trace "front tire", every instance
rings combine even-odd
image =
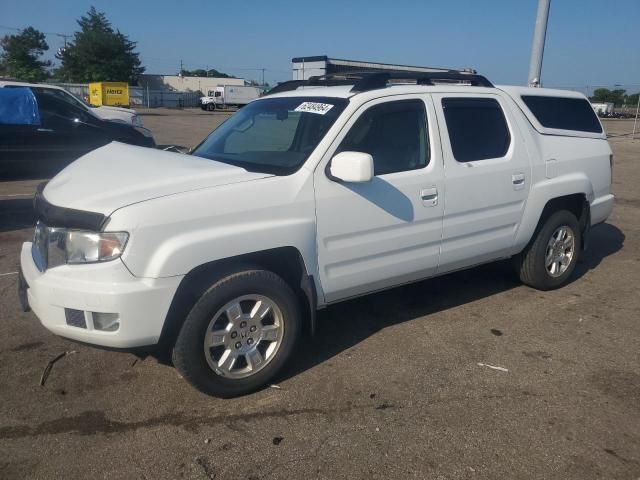
[[[210,287],[197,302],[188,315],[178,335],[173,351],[173,362],[176,368],[191,385],[205,394],[226,398],[245,394],[256,390],[268,383],[281,369],[290,357],[298,341],[301,321],[297,298],[285,281],[273,272],[258,269],[243,271],[227,276]]]
[[[211,103],[209,105],[208,103],[206,107],[207,111],[214,111],[215,109],[215,104]]]
[[[516,257],[516,267],[522,282],[534,288],[541,290],[550,290],[559,288],[568,283],[577,263],[582,241],[579,223],[575,216],[567,210],[560,210],[549,216],[538,230],[534,239],[521,254]]]

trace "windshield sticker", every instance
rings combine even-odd
[[[335,105],[323,103],[309,102],[304,102],[298,106],[294,111],[299,112],[305,112],[319,114],[324,115]]]

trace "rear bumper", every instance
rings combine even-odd
[[[603,195],[593,200],[590,205],[591,225],[596,225],[605,221],[610,215],[612,213],[614,201],[614,195],[610,194],[606,194],[608,195]]]
[[[21,268],[25,282],[22,288],[26,293],[28,305],[39,319],[43,326],[55,334],[81,342],[114,348],[130,348],[157,344],[171,302],[181,280],[182,276],[157,279],[147,279],[134,277],[119,260],[100,264],[61,266],[42,272],[37,269],[31,254],[31,242],[23,243],[21,254]],[[119,328],[114,331],[102,331],[95,328],[93,316],[97,313],[106,313],[118,316]],[[83,312],[85,327],[69,325],[65,308]]]

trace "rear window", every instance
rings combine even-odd
[[[602,128],[590,103],[585,99],[542,96],[522,96],[522,99],[526,105],[543,127],[548,128],[596,133],[602,133]]]

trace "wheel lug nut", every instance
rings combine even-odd
[[[240,324],[240,328],[245,328],[246,326],[246,321],[242,321]]]
[[[250,345],[254,344],[253,343],[253,339],[251,338],[250,338],[247,340],[247,344]]]
[[[250,332],[255,332],[256,330],[256,326],[251,326],[250,328]]]
[[[237,342],[235,345],[236,350],[237,349],[241,348],[241,342]]]
[[[236,331],[232,331],[230,336],[235,339],[237,337],[237,333]]]

